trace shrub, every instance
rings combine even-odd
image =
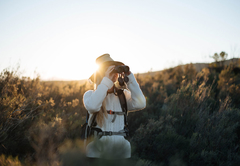
[[[240,110],[232,108],[232,99],[228,96],[219,101],[216,91],[217,87],[213,87],[217,83],[209,81],[212,76],[208,69],[204,69],[202,72],[198,73],[195,79],[191,82],[183,81],[180,88],[177,92],[166,98],[166,99],[162,108],[156,108],[159,112],[159,119],[154,118],[146,123],[142,123],[135,133],[131,140],[134,146],[134,155],[142,159],[153,162],[156,164],[168,165],[177,161],[182,165],[236,165],[240,160],[239,148],[240,144],[239,140],[240,136],[240,126],[239,122]],[[146,110],[150,107],[148,104]]]
[[[220,91],[219,96],[220,99],[222,100],[228,96],[230,97],[232,101],[233,107],[239,108],[240,106],[240,74],[238,73],[234,73],[233,70],[234,69],[233,66],[230,66],[221,71],[221,72],[219,76],[218,87]]]
[[[136,132],[134,136],[131,141],[133,142],[134,150],[134,154],[138,156],[142,159],[152,161],[156,164],[162,163],[163,164],[169,165],[169,162],[171,162],[171,158],[181,153],[183,157],[186,155],[189,148],[189,140],[182,136],[177,134],[173,126],[176,123],[177,119],[173,118],[173,117],[169,115],[165,117],[160,117],[160,119],[156,121],[154,120],[149,120],[147,124],[148,125],[142,125]]]
[[[2,154],[1,156],[0,154],[0,165],[3,166],[22,166],[21,162],[18,160],[18,157],[12,158],[14,157],[10,156],[6,157],[6,156]]]

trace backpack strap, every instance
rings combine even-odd
[[[87,135],[86,138],[90,136],[91,135],[91,131],[92,131],[94,124],[95,126],[97,113],[95,113],[91,116],[93,116],[91,123],[89,127],[89,131],[86,132]],[[87,123],[88,123],[89,114],[87,111]],[[88,125],[89,124],[87,124],[87,125]]]
[[[128,113],[126,98],[124,92],[124,90],[122,89],[118,89],[117,91],[117,95],[118,95],[122,110],[125,114],[124,115],[124,129],[126,132],[128,137],[129,130],[128,132],[128,129],[127,114],[127,111]]]
[[[96,121],[97,113],[95,113],[91,116],[93,116],[93,118],[91,122],[90,127],[91,128],[96,125]]]
[[[96,117],[97,114],[93,114],[93,120],[91,122],[90,127],[88,124],[89,116],[90,116],[87,110],[86,121],[87,122],[83,125],[84,129],[83,128],[84,132],[84,135],[82,137],[84,140],[84,146],[86,149],[87,140],[88,138],[91,134],[92,130]]]
[[[111,122],[114,123],[115,119],[116,119],[117,115],[124,115],[126,113],[124,112],[116,112],[111,110],[107,110],[107,113],[113,115],[114,115],[114,117]]]
[[[88,123],[89,115],[88,110],[87,112],[86,119],[86,123]]]

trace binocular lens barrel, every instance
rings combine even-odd
[[[118,73],[122,73],[125,72],[123,73],[129,72],[129,67],[127,66],[116,66],[113,71],[113,72]]]

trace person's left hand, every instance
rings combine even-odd
[[[124,74],[127,76],[131,74],[131,73],[129,65],[128,68],[129,66],[129,71]]]

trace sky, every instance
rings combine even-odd
[[[95,59],[102,54],[109,53],[114,60],[122,62],[129,66],[132,73],[142,73],[150,71],[157,71],[183,64],[192,63],[206,63],[213,62],[211,55],[225,51],[228,55],[228,59],[235,57],[240,58],[240,0],[141,0],[72,0],[68,1],[60,0],[43,0],[39,1],[35,0],[0,0],[0,72],[7,68],[13,70],[18,67],[21,75],[34,78],[40,75],[41,80],[75,80],[88,79],[97,68]]]

